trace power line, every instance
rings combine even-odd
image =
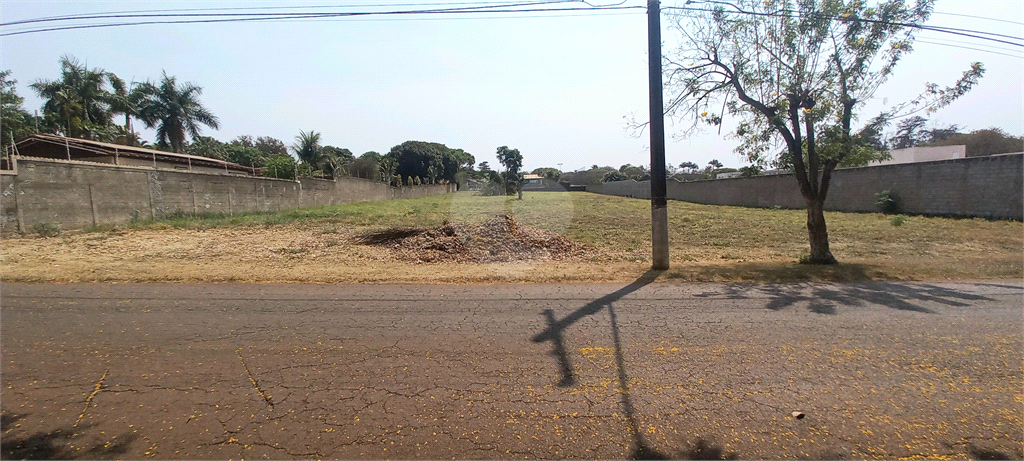
[[[993,37],[1002,37],[1017,40],[1024,40],[1024,38],[982,31],[938,26],[931,26],[909,23],[858,18],[837,17],[824,15],[812,15],[816,18],[832,21],[854,21],[886,25],[891,25],[963,36],[1021,47],[1024,47],[1024,43],[1013,42]],[[795,18],[799,17],[799,13],[791,10],[780,10],[780,12],[759,12],[742,10],[730,3],[717,1],[706,0],[701,3],[726,4],[737,9],[728,13],[765,17],[772,17]],[[679,10],[692,12],[711,13],[715,11],[704,8],[697,8],[685,7],[665,7],[664,10]]]
[[[1024,26],[1024,22],[1015,21],[1002,19],[986,17],[964,14],[941,12],[933,12],[932,14],[944,15],[953,16],[963,17],[986,20],[1006,23],[1020,25]]]
[[[236,17],[205,19],[160,20],[142,20],[130,23],[114,23],[78,26],[67,26],[11,32],[0,34],[0,37],[48,32],[119,27],[128,26],[142,26],[168,24],[203,24],[257,22],[263,20],[355,17],[359,16],[392,15],[437,14],[500,13],[512,13],[535,12],[555,13],[565,11],[605,11],[619,9],[632,9],[645,8],[641,6],[609,6],[611,7],[544,8],[492,9],[473,9],[469,10],[461,9],[421,10],[375,11],[288,14],[252,17]]]
[[[950,38],[940,37],[932,37],[931,31],[926,31],[919,36],[929,40],[938,40],[944,43],[964,45],[982,46],[973,41],[962,40],[958,40]],[[990,45],[984,44],[986,50],[994,50],[1014,53],[1018,53],[1021,51],[1014,48],[995,46],[997,45]],[[915,38],[915,43],[920,41],[920,38]]]
[[[258,8],[224,8],[126,11],[99,13],[81,14],[30,19],[0,24],[0,27],[7,26],[37,23],[93,19],[116,19],[166,17],[252,17],[275,16],[304,16],[312,14],[346,14],[344,13],[305,13],[210,13],[201,11],[253,10],[288,8],[296,7],[262,7]],[[368,7],[393,6],[462,5],[466,4],[487,6],[473,6],[453,8],[418,10],[424,12],[448,12],[541,5],[574,2],[579,0],[544,0],[540,1],[510,3],[490,2],[416,4],[376,5],[365,5]],[[309,6],[297,8],[319,8]],[[378,12],[381,13],[403,13],[399,12]]]
[[[83,16],[113,14],[138,13],[177,12],[202,11],[261,10],[305,9],[383,7],[416,6],[444,6],[467,5],[485,5],[503,3],[529,4],[534,0],[508,0],[503,2],[495,1],[455,2],[415,3],[393,3],[371,4],[325,5],[285,6],[243,7],[197,8],[167,9],[117,11],[94,13],[88,13],[38,18],[47,20],[61,18],[74,19]],[[575,2],[581,0],[556,0],[548,3]]]
[[[957,48],[990,53],[1000,55],[1011,57],[1019,59],[1024,60],[1024,55],[1017,55],[995,51],[988,49],[984,49],[951,44],[917,39],[914,43],[921,43],[942,46]]]

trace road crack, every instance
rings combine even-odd
[[[236,352],[241,362],[249,380],[257,392],[269,407],[270,411],[273,411],[274,405],[270,396],[265,393],[260,386],[259,383],[250,370],[241,354],[241,347]]]
[[[93,391],[86,397],[85,405],[76,422],[72,427],[77,427],[81,421],[84,417],[88,409],[92,405],[92,401],[97,394],[102,390],[104,380],[109,372],[109,368],[104,371],[104,373],[100,378],[95,385]]]

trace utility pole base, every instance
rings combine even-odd
[[[657,270],[665,270],[669,269],[669,251],[667,205],[660,206],[652,204],[652,269]]]

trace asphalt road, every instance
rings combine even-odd
[[[628,285],[337,286],[330,285],[158,284],[4,284],[0,289],[0,440],[3,458],[414,458],[418,459],[607,458],[1022,458],[1024,454],[1024,290],[1021,282],[738,285],[649,283],[649,276]]]

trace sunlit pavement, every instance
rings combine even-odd
[[[334,286],[330,285],[154,284],[4,284],[0,289],[2,446],[4,458],[498,458],[1009,458],[1021,459],[1024,398],[1024,321],[1021,282],[802,284],[648,284],[654,273],[628,285]]]

